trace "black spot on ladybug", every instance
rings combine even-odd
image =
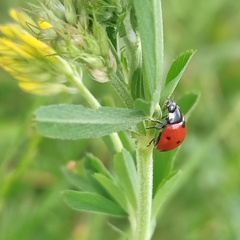
[[[182,127],[185,128],[185,121],[182,122]]]
[[[177,141],[177,144],[181,143],[181,141]]]
[[[165,137],[168,139],[166,140],[171,140],[171,137],[169,136]]]

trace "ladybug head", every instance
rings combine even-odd
[[[166,103],[166,107],[170,113],[172,113],[176,110],[177,106],[176,102],[172,101],[168,99]]]

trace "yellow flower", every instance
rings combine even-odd
[[[41,95],[44,91],[44,94],[49,95],[56,94],[60,92],[67,91],[66,87],[64,85],[58,84],[47,83],[41,84],[42,83],[24,82],[20,82],[19,85],[22,89],[30,93]]]
[[[24,12],[15,10],[16,9],[11,9],[9,13],[12,18],[23,28],[27,30],[29,30],[29,26],[35,26],[35,22],[26,14]]]
[[[75,88],[71,87],[71,83],[68,78],[72,74],[72,69],[68,62],[56,55],[54,50],[49,46],[32,35],[30,33],[28,24],[38,29],[37,24],[27,15],[19,11],[11,10],[10,15],[19,23],[0,26],[0,30],[4,36],[0,38],[0,66],[11,74],[15,78],[19,81],[19,86],[24,90],[31,93],[43,95],[50,94],[55,94],[61,92],[78,92]],[[42,21],[39,25],[42,29],[46,29],[52,26],[46,22]]]
[[[42,29],[48,29],[52,27],[53,26],[49,23],[43,20],[39,20],[38,22],[38,26]]]

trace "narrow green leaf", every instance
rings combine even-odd
[[[85,156],[84,160],[83,165],[86,177],[86,179],[93,188],[95,192],[105,197],[109,197],[109,195],[99,182],[96,179],[94,175],[94,174],[99,173],[109,178],[111,178],[112,177],[110,173],[105,167],[101,160],[89,153]]]
[[[133,208],[136,209],[137,205],[137,197],[138,177],[136,168],[132,157],[129,152],[124,149],[121,153],[117,153],[114,158],[114,169],[117,175],[119,181],[118,182],[119,184],[123,189],[125,193],[127,198],[130,202],[131,203]]]
[[[102,185],[113,198],[126,212],[128,211],[128,207],[126,198],[123,191],[115,181],[111,178],[109,178],[101,174],[95,174],[94,176],[97,181]]]
[[[133,106],[133,100],[130,94],[130,92],[127,87],[126,83],[121,81],[115,74],[110,75],[111,83],[120,97],[127,108],[132,108]]]
[[[85,191],[92,192],[96,192],[90,181],[85,177],[78,175],[65,168],[63,168],[63,172],[68,181],[74,186],[80,190]]]
[[[126,50],[122,52],[122,61],[124,55],[125,59],[125,66],[126,68],[127,66],[129,79],[131,80],[131,89],[132,87],[132,83],[134,84],[135,83],[139,81],[140,81],[142,85],[142,79],[140,75],[141,75],[142,70],[140,66],[142,61],[141,58],[141,49],[139,46],[139,40],[137,34],[135,23],[136,23],[135,15],[134,15],[133,11],[132,11],[125,15],[123,27],[125,31],[125,36],[121,36],[122,39],[124,43],[125,49]],[[132,96],[134,100],[134,95],[132,95]],[[132,88],[131,91],[133,93]]]
[[[176,183],[181,173],[180,171],[178,172],[177,172],[169,179],[160,184],[153,200],[152,205],[152,219],[155,219],[160,210],[163,205],[163,204],[172,193],[173,195],[173,193],[175,189]]]
[[[170,97],[172,94],[177,85],[181,78],[185,70],[193,55],[196,51],[190,50],[187,51],[178,56],[178,58],[174,60],[171,66],[167,75],[166,82],[166,84],[163,90],[163,92],[161,98],[161,102],[165,102],[167,97]]]
[[[153,172],[153,196],[155,196],[155,195],[160,183],[165,179],[167,179],[171,174],[173,170],[174,161],[177,154],[176,153],[178,152],[179,148],[178,148],[171,151],[162,152],[156,151],[153,152],[154,159]]]
[[[113,224],[114,223],[108,222],[108,224],[116,234],[120,235],[120,238],[118,238],[115,234],[115,238],[118,239],[125,240],[129,239],[129,233],[124,230],[121,229]]]
[[[167,75],[166,81],[166,85],[167,84],[176,78],[186,67],[190,59],[195,52],[196,51],[191,50],[187,50],[187,51],[179,55],[173,62],[171,66]]]
[[[143,81],[142,70],[141,68],[137,68],[134,72],[132,76],[131,83],[130,81],[131,89],[131,93],[134,100],[138,98],[144,99],[144,94]]]
[[[70,139],[93,138],[101,137],[109,134],[123,130],[129,129],[144,119],[144,115],[139,111],[123,108],[118,108],[102,107],[98,109],[89,109],[84,107],[80,105],[51,105],[49,106],[41,107],[35,112],[36,116],[36,128],[40,134],[51,138]]]
[[[86,154],[85,158],[82,161],[78,162],[76,173],[68,170],[69,169],[63,168],[63,170],[64,174],[71,184],[72,184],[80,190],[86,192],[94,192],[106,197],[109,196],[109,195],[97,180],[95,179],[94,174],[96,173],[100,173],[105,176],[109,178],[113,177],[111,175],[100,160],[98,158],[91,154]]]
[[[112,201],[100,195],[94,193],[82,192],[68,190],[63,192],[63,197],[66,204],[75,210],[80,211],[85,211],[102,213],[115,216],[122,217],[127,216],[127,214],[119,205]]]
[[[89,153],[87,154],[86,154],[84,163],[85,169],[91,172],[92,173],[100,173],[107,177],[111,178],[111,175],[104,165],[101,160],[93,155],[94,154]]]
[[[125,131],[122,131],[118,133],[119,136],[124,147],[127,151],[129,151],[130,154],[133,154],[135,151],[135,145],[133,137],[129,133]]]
[[[151,103],[142,99],[139,98],[134,101],[134,105],[135,109],[136,109],[142,112],[146,115],[149,116],[151,115],[150,111],[151,107]]]
[[[182,111],[185,115],[186,118],[188,119],[190,115],[196,106],[200,97],[200,95],[198,94],[190,93],[186,95],[185,95],[180,99],[178,100],[178,104],[180,107]]]
[[[151,115],[155,109],[156,105],[159,101],[161,89],[162,89],[164,85],[163,74],[163,30],[162,17],[161,0],[147,0],[149,1],[141,0],[133,0],[138,24],[138,28],[140,33],[143,60],[144,70],[144,90],[145,96],[147,101],[152,103],[151,107],[149,110],[149,115]]]

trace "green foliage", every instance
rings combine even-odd
[[[177,173],[173,173],[171,177],[161,182],[158,187],[155,195],[153,199],[152,210],[152,219],[155,219],[159,213],[159,212],[162,208],[163,203],[170,197],[170,195],[174,193],[175,189],[175,184],[177,181],[181,172],[175,172]]]
[[[47,136],[52,138],[69,139],[92,138],[101,137],[116,132],[128,129],[130,128],[144,119],[144,115],[140,112],[135,110],[105,107],[100,108],[95,110],[86,108],[80,105],[54,105],[39,108],[36,112],[36,128],[42,135]]]
[[[118,180],[119,183],[124,190],[126,196],[134,209],[138,208],[137,207],[137,194],[138,188],[137,190],[138,184],[138,177],[132,156],[125,149],[120,153],[116,154],[114,160],[114,170],[117,176]]]
[[[163,72],[163,33],[162,18],[161,1],[155,0],[150,0],[146,5],[146,1],[142,0],[135,0],[134,4],[139,31],[141,39],[143,62],[143,67],[142,71],[143,75],[143,82],[145,98],[146,103],[144,104],[149,106],[149,110],[147,114],[152,115],[155,110],[155,106],[159,101],[161,91],[164,85]],[[140,106],[142,105],[136,104],[141,110],[146,109]],[[151,32],[149,35],[149,31]]]
[[[78,163],[77,171],[74,175],[70,170],[63,169],[69,181],[81,191],[64,191],[63,195],[65,200],[69,206],[76,210],[83,211],[101,212],[109,215],[120,216],[127,216],[127,214],[132,214],[132,209],[136,210],[137,206],[137,192],[138,178],[136,169],[133,158],[127,150],[123,149],[121,153],[116,154],[114,160],[114,176],[110,174],[99,159],[90,154],[85,157],[84,160]]]
[[[154,206],[158,208],[158,202],[155,197],[158,188],[160,194],[170,189],[170,194],[161,207],[152,240],[215,239],[213,240],[237,239],[240,234],[238,220],[240,216],[239,211],[239,141],[239,77],[240,73],[238,52],[240,32],[239,0],[210,1],[207,5],[202,1],[170,1],[162,1],[164,21],[165,59],[164,69],[180,53],[190,48],[198,49],[181,81],[173,93],[174,98],[185,114],[187,121],[187,137],[179,150],[161,153],[154,150]],[[13,79],[5,73],[1,72],[0,105],[0,142],[1,162],[0,166],[1,196],[0,238],[10,240],[42,239],[61,240],[77,240],[122,239],[116,231],[116,226],[128,235],[127,218],[106,218],[97,214],[86,214],[73,211],[61,201],[58,192],[70,188],[59,169],[62,165],[66,165],[69,160],[83,158],[90,162],[91,157],[83,157],[87,152],[91,152],[103,162],[112,173],[110,178],[103,173],[65,170],[67,178],[74,189],[97,194],[119,205],[124,209],[124,200],[117,196],[125,196],[112,170],[112,161],[113,157],[109,151],[109,145],[105,146],[99,139],[73,141],[53,140],[44,138],[36,144],[32,128],[32,112],[41,105],[65,103],[72,103],[85,105],[86,101],[79,95],[72,96],[62,95],[48,98],[28,95],[18,90]],[[97,20],[105,25],[111,20],[106,30],[117,51],[116,57],[121,55],[119,71],[124,68],[124,74],[121,82],[130,98],[130,109],[133,105],[131,95],[134,100],[134,106],[149,115],[150,106],[143,93],[143,77],[133,73],[136,68],[142,69],[141,63],[136,61],[132,67],[132,73],[128,72],[130,58],[125,59],[124,65],[122,59],[127,53],[135,59],[134,51],[137,47],[125,48],[122,40],[119,48],[118,41],[114,36],[116,28],[112,27],[116,22],[120,25],[125,21],[126,8],[125,1],[123,10],[107,6],[96,11]],[[116,106],[124,106],[109,84],[101,85],[93,82],[85,76],[84,81],[94,95],[103,105]],[[23,3],[25,9],[29,9],[28,1],[10,1],[0,1],[1,24],[11,21],[7,13],[8,9]],[[192,101],[198,97],[190,92],[201,92],[201,101],[198,101],[197,111],[189,111]],[[130,143],[128,149],[135,160],[135,146],[129,136],[129,132],[125,131],[125,141]],[[80,17],[79,22],[83,23],[86,12],[83,7],[69,13]],[[135,31],[138,25],[134,11],[131,7],[130,26]],[[55,6],[55,12],[64,17],[67,22],[72,20]],[[85,166],[86,161],[77,161],[81,168],[90,170],[91,166]],[[89,1],[84,1],[88,14],[93,12]],[[50,7],[52,3],[63,1],[46,1]],[[150,36],[152,31],[150,26],[146,35]],[[178,169],[182,170],[181,174],[173,175]],[[83,1],[68,1],[76,4]],[[162,94],[161,107],[165,100]],[[117,29],[128,29],[118,25]],[[94,1],[97,4],[108,1]],[[139,86],[134,86],[137,78]],[[48,37],[47,32],[54,31],[49,29],[44,36]],[[91,20],[86,23],[91,27]],[[29,27],[33,33],[34,28]],[[131,36],[132,32],[126,32]],[[94,179],[90,178],[94,173]]]
[[[187,119],[188,119],[188,118],[196,106],[196,104],[197,104],[200,97],[199,94],[189,93],[191,94],[187,94],[183,96],[183,97],[179,99],[178,104],[181,108],[182,111],[185,115]]]
[[[171,96],[176,87],[180,80],[188,64],[192,57],[195,52],[192,50],[190,50],[183,53],[175,60],[173,62],[168,72],[166,80],[166,84],[163,90],[162,96],[161,97],[161,101],[164,102],[166,98]]]
[[[63,196],[64,200],[69,206],[75,210],[82,211],[86,211],[103,213],[115,216],[120,217],[126,216],[126,214],[118,205],[111,201],[105,198],[100,195],[93,193],[86,193],[88,192],[83,193],[75,191],[73,191],[67,190],[63,192]]]
[[[145,126],[149,117],[160,115],[162,103],[168,98],[172,96],[190,61],[195,52],[191,50],[183,53],[173,62],[164,80],[164,63],[163,30],[161,1],[157,0],[143,1],[134,0],[133,3],[126,1],[101,1],[91,4],[86,1],[61,1],[57,0],[51,2],[49,6],[44,4],[39,7],[35,7],[38,18],[51,24],[51,28],[45,29],[37,26],[39,33],[32,33],[41,41],[45,41],[57,54],[56,58],[62,63],[68,61],[69,65],[64,64],[63,74],[68,83],[75,87],[88,106],[83,106],[78,96],[70,99],[64,95],[52,102],[77,102],[78,105],[72,104],[51,105],[38,108],[35,112],[35,125],[37,130],[41,135],[52,138],[64,140],[74,140],[81,139],[80,144],[72,141],[65,153],[65,147],[67,141],[59,143],[54,150],[48,147],[40,159],[56,159],[57,164],[59,159],[76,159],[74,169],[62,167],[64,174],[75,190],[63,190],[62,195],[66,204],[75,210],[83,212],[99,213],[129,220],[130,225],[123,230],[130,239],[138,235],[138,240],[149,240],[154,230],[152,223],[157,221],[159,213],[163,211],[163,205],[178,189],[184,179],[174,168],[174,162],[177,156],[181,151],[175,150],[165,153],[154,152],[152,157],[152,146],[147,147],[147,143],[153,136],[153,131],[146,131]],[[35,149],[39,143],[30,144],[30,158],[22,158],[23,165],[19,164],[19,170],[16,175],[7,179],[0,192],[3,200],[8,191],[34,157]],[[198,95],[191,93],[185,95],[177,102],[180,106],[187,119],[198,100]],[[115,148],[116,152],[114,156],[104,152],[110,148],[106,143],[106,150],[97,139],[89,147],[83,139],[99,138],[109,136],[105,143],[110,142]],[[112,224],[114,229],[120,231],[120,224]],[[124,140],[118,136],[119,131],[124,131]],[[99,83],[91,82],[88,74]],[[112,107],[103,107],[100,103],[106,103]],[[70,187],[62,184],[59,189]],[[112,85],[100,84],[109,81]],[[115,91],[119,95],[121,102],[115,95]],[[128,108],[118,108],[121,104]],[[122,146],[128,145],[128,151]],[[103,162],[107,164],[109,170],[104,166]],[[50,30],[54,33],[48,36]],[[52,162],[54,171],[56,166]],[[103,235],[98,239],[105,239]],[[85,151],[95,152],[89,154]],[[28,160],[26,165],[24,159]],[[76,147],[71,148],[71,144]]]
[[[96,173],[94,172],[100,173],[105,176],[108,177],[112,176],[110,174],[103,164],[102,161],[93,155],[91,154],[86,154],[84,163],[85,163],[84,166],[86,170],[91,172],[92,173]]]
[[[75,174],[71,171],[65,168],[62,169],[66,177],[72,185],[73,185],[78,189],[82,191],[101,193],[103,192],[102,189],[93,176],[96,172],[106,177],[111,177],[110,173],[107,170],[104,166],[100,159],[99,159],[91,154],[86,154],[86,155],[82,161],[77,164],[79,164],[78,169],[79,167],[79,171]]]
[[[104,33],[98,14],[94,15],[93,27],[85,25],[87,31],[92,31],[93,35],[84,35],[84,41],[94,44],[88,49],[83,45],[81,51],[82,57],[94,79],[100,82],[106,82],[109,78],[116,91],[127,108],[101,107],[94,97],[85,89],[83,84],[78,82],[79,90],[94,109],[87,108],[81,105],[56,105],[41,107],[35,112],[36,118],[36,129],[42,135],[53,138],[66,139],[98,138],[121,131],[128,130],[132,131],[137,142],[136,159],[134,160],[134,151],[130,154],[119,142],[118,135],[110,135],[111,140],[119,152],[115,154],[113,162],[113,176],[108,172],[99,159],[88,153],[81,165],[81,170],[74,174],[68,170],[64,170],[66,176],[80,191],[67,191],[63,193],[65,202],[73,209],[80,211],[98,212],[115,216],[128,216],[131,224],[131,235],[137,234],[138,240],[148,240],[152,231],[150,222],[156,220],[158,213],[167,197],[174,192],[174,187],[178,174],[174,175],[173,168],[173,161],[175,157],[175,150],[164,160],[160,170],[156,170],[159,164],[154,164],[155,170],[152,169],[153,163],[151,149],[146,147],[146,139],[151,136],[144,129],[144,121],[155,112],[159,112],[160,98],[162,102],[172,95],[182,76],[194,52],[187,51],[179,56],[172,64],[165,80],[163,76],[163,34],[161,1],[152,0],[147,3],[142,1],[134,1],[133,9],[124,15],[125,19],[116,28],[126,47],[126,52],[122,52],[120,58],[118,52],[120,46],[113,31],[107,30],[108,36]],[[191,94],[183,98],[182,102],[185,107],[186,113],[193,107],[197,99],[197,95]],[[97,42],[105,47],[101,53],[95,47]],[[69,16],[68,22],[77,21],[77,15]],[[106,62],[101,60],[109,58]],[[86,50],[88,55],[83,54]],[[109,47],[112,54],[109,54]],[[88,54],[91,50],[92,55]]]
[[[100,183],[111,196],[122,208],[123,209],[127,212],[128,210],[128,206],[126,197],[121,188],[112,178],[109,178],[100,173],[96,173],[94,176],[99,183]]]

